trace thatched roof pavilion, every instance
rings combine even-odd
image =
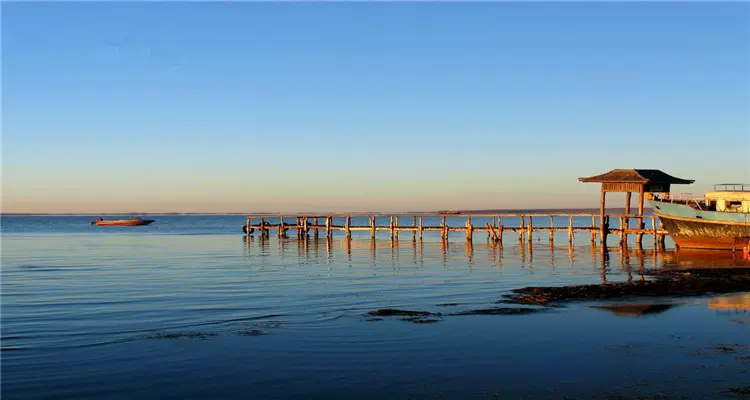
[[[630,209],[631,193],[635,192],[639,194],[639,200],[638,215],[642,217],[643,211],[644,197],[645,193],[669,193],[672,184],[693,184],[694,180],[681,179],[670,175],[659,170],[651,169],[615,169],[605,173],[591,177],[579,178],[579,182],[592,182],[601,183],[600,216],[601,220],[600,224],[604,232],[604,224],[605,196],[607,192],[622,192],[626,193],[626,213],[630,215]]]
[[[669,192],[670,184],[692,184],[695,180],[688,180],[674,177],[659,170],[651,169],[615,169],[600,175],[584,178],[578,178],[582,182],[599,182],[603,184],[603,187],[607,187],[606,191],[620,192],[629,191],[637,192],[641,189],[639,185],[643,185],[645,192]]]

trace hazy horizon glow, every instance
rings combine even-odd
[[[600,186],[576,181],[615,168],[655,168],[697,184],[675,186],[672,191],[704,193],[715,183],[750,181],[750,3],[383,3],[3,3],[2,7],[2,213],[196,212],[393,211],[446,209],[597,208]],[[608,205],[620,208],[625,200],[613,196]]]

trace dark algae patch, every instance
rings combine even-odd
[[[407,318],[402,318],[401,320],[418,324],[426,324],[439,322],[441,319],[432,318],[418,317],[405,317]]]
[[[146,339],[180,339],[184,338],[195,339],[200,339],[204,340],[218,336],[218,333],[206,332],[185,332],[181,333],[161,333],[144,337]]]
[[[368,312],[365,318],[366,321],[379,321],[384,319],[380,317],[401,317],[400,320],[420,324],[426,324],[438,322],[442,320],[443,314],[420,311],[403,310],[387,308]],[[494,308],[469,310],[448,314],[446,315],[453,316],[480,315],[524,315],[538,312],[551,310],[551,308],[513,307],[498,307]]]
[[[734,394],[739,394],[744,395],[750,397],[750,386],[746,386],[744,387],[734,387],[729,389],[730,392]]]
[[[750,291],[750,268],[712,269],[697,269],[665,270],[643,272],[652,278],[647,280],[612,283],[569,286],[541,287],[526,287],[513,290],[510,294],[506,294],[496,303],[521,305],[534,307],[498,307],[461,311],[445,315],[455,316],[478,315],[524,315],[541,312],[548,312],[557,307],[563,307],[566,302],[619,299],[634,297],[670,297],[693,296]],[[421,311],[387,308],[366,312],[365,321],[379,321],[386,317],[402,317],[401,320],[416,323],[433,323],[441,320],[444,314]],[[591,308],[606,310],[616,315],[638,316],[663,313],[679,305],[663,303],[640,304],[622,303],[620,304],[596,305]],[[454,306],[458,303],[445,303],[438,306]]]
[[[744,350],[746,346],[742,344],[734,343],[730,343],[728,344],[724,344],[716,345],[710,348],[711,350],[715,350],[724,353],[733,353]]]
[[[258,329],[246,329],[248,330],[243,330],[236,333],[243,336],[258,336],[267,334],[263,331]]]
[[[463,311],[451,314],[450,315],[462,316],[463,315],[523,315],[545,311],[549,311],[551,308],[531,308],[509,307],[501,307],[503,308],[498,308],[480,309]]]
[[[627,282],[554,287],[526,287],[513,290],[511,294],[505,295],[501,303],[551,306],[573,301],[578,301],[625,298],[630,297],[665,297],[698,296],[712,294],[750,291],[750,268],[733,268],[731,269],[690,269],[644,272],[644,275],[651,275],[654,279]]]
[[[398,319],[409,322],[421,324],[426,324],[438,322],[441,320],[441,313],[434,313],[423,311],[402,310],[398,309],[386,308],[384,309],[380,309],[373,311],[367,313],[366,321],[379,321],[383,319],[382,317],[403,317]]]
[[[687,398],[683,396],[675,396],[665,393],[661,393],[653,395],[633,396],[623,396],[615,393],[611,393],[601,397],[595,397],[596,399],[609,400],[664,400],[683,399]]]
[[[750,386],[741,386],[739,387],[731,387],[724,391],[716,394],[720,394],[723,398],[736,399],[750,399]]]
[[[371,316],[397,316],[422,317],[434,315],[441,315],[438,313],[433,313],[422,311],[401,310],[399,309],[386,308],[384,309],[380,309],[366,313]]]

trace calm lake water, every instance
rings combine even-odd
[[[383,231],[374,242],[367,232],[355,232],[350,242],[338,231],[332,240],[244,237],[241,232],[244,216],[155,216],[156,223],[142,227],[95,227],[88,224],[94,217],[2,216],[2,399],[72,398],[274,398],[411,399],[426,398],[584,398],[668,394],[696,398],[733,396],[732,388],[748,388],[750,352],[750,293],[677,299],[636,299],[631,302],[670,304],[662,312],[640,316],[620,315],[590,306],[603,303],[578,303],[550,312],[521,315],[449,315],[457,312],[498,307],[501,296],[513,288],[642,280],[640,272],[656,268],[737,265],[731,258],[708,258],[683,252],[653,251],[651,237],[644,238],[644,249],[620,251],[614,234],[608,253],[591,244],[587,233],[578,233],[572,247],[562,231],[552,245],[547,234],[537,233],[529,243],[519,243],[516,234],[506,234],[502,247],[487,242],[485,234],[477,233],[469,246],[459,232],[445,246],[436,232],[428,232],[420,243],[404,232],[396,243]],[[434,323],[414,323],[399,317],[371,318],[366,313],[387,307],[441,313]],[[581,218],[576,224],[587,226],[591,219]],[[462,227],[464,218],[450,223]],[[565,227],[567,217],[555,223]]]

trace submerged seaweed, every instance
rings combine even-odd
[[[734,268],[732,269],[702,269],[657,271],[649,274],[654,275],[654,280],[614,283],[581,285],[557,287],[526,287],[513,290],[511,294],[505,295],[501,303],[551,306],[573,301],[577,301],[624,298],[637,296],[664,297],[697,296],[718,293],[726,293],[750,290],[750,268]]]
[[[160,333],[152,335],[146,336],[145,335],[144,339],[179,339],[183,338],[198,339],[202,339],[202,340],[218,336],[218,333],[208,332],[181,332],[179,333]]]
[[[405,317],[403,318],[397,318],[400,320],[414,323],[423,324],[439,322],[441,319],[441,314],[422,311],[403,310],[399,309],[386,308],[384,309],[380,309],[368,312],[365,318],[366,321],[379,321],[384,319],[379,317]]]
[[[441,315],[438,313],[433,313],[422,311],[401,310],[399,309],[386,308],[384,309],[380,309],[366,313],[371,316],[424,316]]]
[[[249,330],[245,330],[237,332],[237,334],[244,336],[258,336],[267,334],[263,331],[258,329],[247,329]]]
[[[463,311],[451,314],[449,315],[454,315],[458,316],[465,315],[523,315],[550,310],[550,308],[532,308],[510,307],[504,307],[500,308],[480,309]]]
[[[401,320],[414,323],[420,324],[424,324],[435,323],[441,321],[441,319],[432,318],[418,317],[407,317],[405,318],[401,318]]]

